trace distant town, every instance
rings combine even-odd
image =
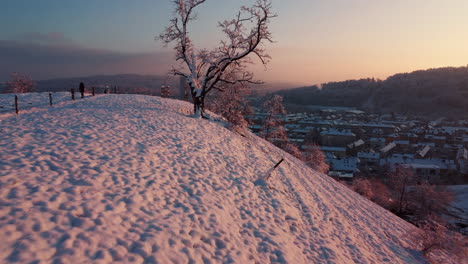
[[[308,113],[292,113],[281,117],[288,135],[289,141],[297,145],[304,152],[311,142],[318,144],[326,156],[326,160],[330,167],[329,176],[342,180],[350,181],[357,176],[383,176],[388,170],[393,171],[396,166],[403,166],[411,169],[420,177],[435,183],[455,183],[466,182],[468,170],[468,120],[449,121],[442,118],[431,121],[415,118],[410,119],[402,115],[390,114],[378,115],[344,107],[317,107],[315,111]],[[267,114],[257,110],[247,118],[253,123],[249,128],[253,133],[259,133],[262,128],[262,122]]]

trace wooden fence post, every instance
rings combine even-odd
[[[75,100],[75,93],[74,88],[71,88],[71,96],[72,100]]]
[[[271,174],[284,160],[284,158],[283,158],[271,169],[270,169],[264,177],[263,179],[266,181],[270,178]]]
[[[19,114],[18,97],[19,96],[15,95],[15,106],[16,114]]]
[[[49,92],[49,102],[50,106],[53,106],[52,94]]]

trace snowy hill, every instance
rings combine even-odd
[[[119,261],[137,263],[424,263],[419,253],[411,250],[402,237],[412,229],[410,225],[326,176],[315,172],[298,160],[251,134],[244,137],[225,128],[220,121],[198,120],[187,115],[193,107],[189,103],[156,97],[132,95],[103,95],[69,102],[67,93],[56,93],[57,104],[52,107],[45,105],[24,110],[19,114],[0,112],[0,235],[0,263],[111,263]],[[256,180],[284,156],[285,160],[268,180],[269,187],[255,184]],[[43,102],[48,94],[31,94],[19,99]],[[11,103],[12,94],[0,95],[0,106]]]

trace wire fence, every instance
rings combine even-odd
[[[3,94],[0,98],[0,113],[15,113],[19,114],[22,110],[26,110],[34,108],[43,108],[48,106],[52,106],[61,102],[70,101],[74,100],[71,92],[53,92],[49,93],[35,93],[13,94]],[[79,93],[77,96],[80,97]]]
[[[42,108],[55,105],[62,102],[71,101],[80,99],[81,95],[77,90],[71,89],[70,91],[50,92],[25,93],[15,94],[0,94],[0,114],[7,113],[13,113],[20,114],[22,111],[34,108]],[[86,92],[86,97],[93,96],[97,94],[128,94],[127,92],[117,91],[116,87],[112,89],[108,88],[93,87],[93,88]],[[169,98],[180,99],[180,96],[171,95],[170,88],[162,87],[161,90],[161,94],[156,95],[155,93],[148,94],[143,91],[135,92],[135,94],[144,94]],[[182,99],[188,100],[187,95]]]

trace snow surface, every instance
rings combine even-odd
[[[56,93],[55,97],[65,99],[50,107],[46,104],[21,111],[18,116],[10,112],[0,112],[0,263],[112,263],[120,261],[132,263],[425,263],[419,252],[413,251],[403,238],[414,227],[327,177],[314,171],[295,158],[250,133],[244,137],[225,128],[222,121],[196,119],[189,116],[193,106],[185,102],[156,97],[133,95],[103,95],[70,101],[67,93]],[[286,159],[271,175],[266,184],[255,184],[282,158]],[[27,97],[34,102],[42,102],[48,94],[36,94]],[[11,102],[12,95],[0,95],[0,105]]]
[[[448,219],[450,223],[466,226],[460,231],[466,235],[468,235],[468,220],[468,185],[452,185],[454,186],[449,186],[449,190],[454,193],[455,198],[451,205],[449,209]]]

